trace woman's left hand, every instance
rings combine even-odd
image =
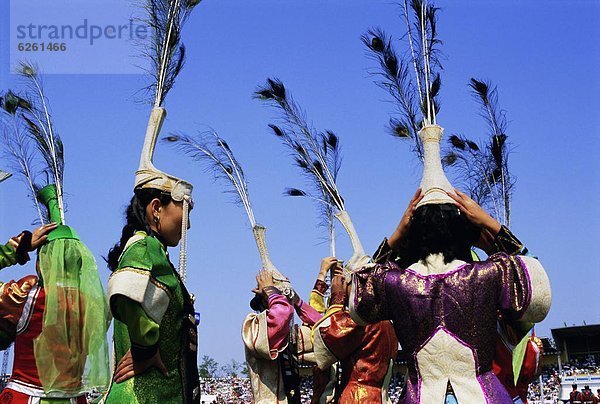
[[[455,189],[455,194],[449,193],[448,194],[456,203],[457,206],[460,210],[468,219],[471,222],[477,226],[488,231],[494,237],[497,235],[501,228],[501,224],[491,216],[473,200],[467,195],[458,190]]]
[[[139,375],[154,367],[166,377],[168,372],[160,356],[160,352],[158,349],[155,355],[145,360],[139,361],[135,361],[132,356],[130,349],[123,357],[118,364],[114,374],[114,380],[117,384],[123,382],[137,375]]]

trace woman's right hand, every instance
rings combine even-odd
[[[419,188],[413,196],[406,210],[403,215],[401,220],[393,234],[389,237],[388,242],[389,246],[393,248],[397,247],[399,245],[404,241],[409,230],[413,214],[417,207],[418,203],[422,200],[425,195],[423,194],[421,189]]]
[[[337,266],[338,262],[337,258],[335,257],[327,257],[322,259],[320,269],[318,276],[318,279],[324,282],[328,271]]]
[[[257,284],[257,288],[260,293],[268,297],[265,291],[266,288],[274,286],[273,275],[272,271],[265,269],[261,269],[256,277]]]
[[[168,376],[168,372],[160,356],[160,352],[159,350],[151,357],[145,360],[139,361],[134,361],[130,349],[123,357],[118,364],[114,374],[114,379],[115,383],[121,383],[137,375],[139,375],[145,372],[152,367],[156,368],[164,377]]]
[[[48,223],[34,230],[32,234],[30,252],[34,251],[40,247],[46,242],[48,238],[48,234],[54,230],[58,227],[58,223]]]
[[[56,229],[58,225],[55,223],[50,223],[41,226],[33,231],[31,239],[31,243],[27,251],[27,252],[31,252],[35,250],[41,246],[47,241],[48,235],[50,232]],[[9,244],[13,246],[16,250],[18,248],[25,233],[26,232],[21,232],[18,236],[14,236],[9,240]]]

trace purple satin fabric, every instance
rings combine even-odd
[[[499,253],[482,262],[464,264],[444,274],[424,276],[410,269],[401,269],[393,262],[367,267],[355,274],[353,284],[354,299],[352,303],[354,309],[361,318],[369,323],[391,319],[402,348],[410,354],[408,363],[409,371],[405,396],[401,403],[419,403],[419,377],[415,358],[417,353],[438,328],[442,327],[473,351],[477,365],[476,374],[485,396],[490,403],[513,403],[509,395],[492,372],[492,362],[495,350],[496,324],[499,310],[508,318],[517,319],[523,315],[531,299],[531,287],[526,267],[519,258]]]

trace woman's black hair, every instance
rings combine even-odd
[[[265,310],[267,310],[266,309],[262,296],[259,294],[255,294],[253,298],[250,301],[250,305],[251,309],[257,312],[261,312]]]
[[[454,204],[446,204],[429,204],[419,207],[413,214],[410,228],[407,237],[407,249],[410,262],[416,262],[424,259],[431,254],[442,253],[447,264],[456,258],[468,262],[472,261],[470,248],[478,241],[480,234],[480,229],[469,221]]]
[[[119,242],[112,247],[105,259],[109,268],[112,272],[117,268],[119,259],[128,240],[138,231],[143,231],[149,234],[153,234],[150,225],[146,219],[146,208],[153,199],[158,198],[162,205],[166,205],[172,201],[170,194],[151,188],[144,188],[142,189],[136,189],[128,207],[125,212],[126,223],[122,230],[122,234]]]

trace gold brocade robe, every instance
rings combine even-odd
[[[348,312],[340,306],[336,305],[331,307],[321,322],[316,325],[313,331],[315,358],[320,369],[325,369],[339,361],[342,373],[340,386],[342,390],[339,403],[390,403],[387,390],[392,373],[394,360],[397,354],[398,342],[392,325],[389,321],[363,326],[356,324],[351,318]]]

